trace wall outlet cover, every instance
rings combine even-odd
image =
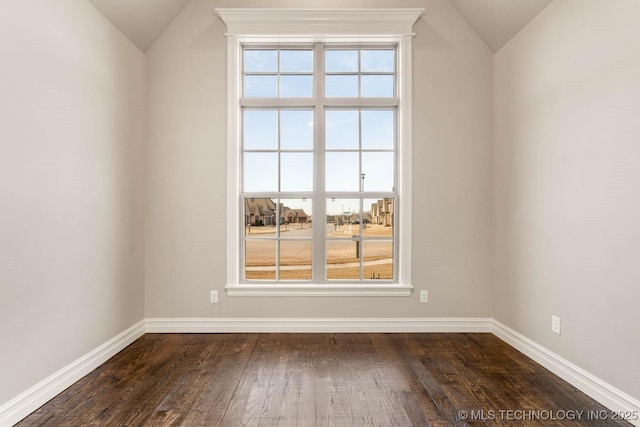
[[[557,333],[555,334],[561,335],[561,322],[560,318],[554,315],[552,315],[552,332]]]
[[[428,292],[427,290],[424,290],[420,291],[420,302],[423,303],[427,303],[428,301]]]

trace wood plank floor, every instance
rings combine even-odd
[[[20,422],[17,426],[246,426],[414,426],[513,425],[517,426],[590,425],[631,425],[621,422],[594,419],[594,414],[608,414],[605,408],[491,334],[147,334]]]

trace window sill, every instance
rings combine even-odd
[[[235,284],[226,286],[226,294],[229,296],[398,296],[402,297],[411,296],[413,288],[411,285],[392,284],[380,285],[362,284],[358,285],[346,283],[336,284],[303,284],[293,283],[291,284]]]

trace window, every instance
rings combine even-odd
[[[331,11],[219,10],[229,29],[229,124],[228,265],[227,293],[231,295],[319,295],[335,294],[358,295],[409,295],[411,291],[410,274],[410,35],[406,33],[370,36],[360,32],[354,37],[344,35],[364,29],[354,24],[370,25],[369,19],[400,25],[388,16],[388,11],[345,11],[335,13]],[[410,28],[420,11],[390,9],[406,20],[402,28]],[[318,34],[318,22],[327,28]],[[314,30],[313,38],[303,33]]]

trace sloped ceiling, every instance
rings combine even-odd
[[[524,27],[553,0],[449,0],[479,36],[493,52],[497,52],[501,47]],[[88,0],[100,11],[135,44],[144,52],[150,47],[190,0]]]
[[[495,54],[498,50],[519,32],[553,0],[449,0],[479,36]]]
[[[145,52],[162,33],[190,0],[88,0],[110,21],[141,50]]]

